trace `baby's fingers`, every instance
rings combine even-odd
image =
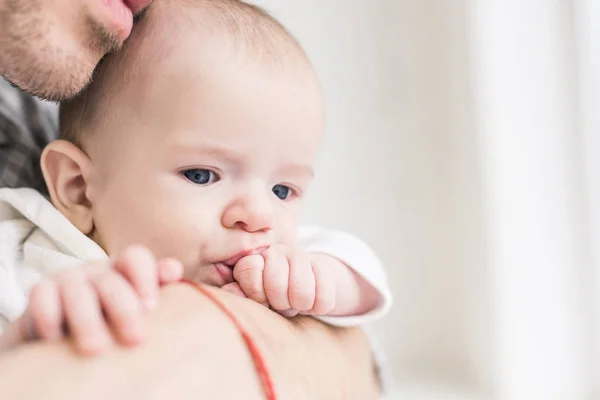
[[[137,294],[131,285],[126,281],[124,277],[112,270],[107,270],[105,273],[94,276],[90,278],[90,282],[97,294],[109,324],[116,334],[120,342],[126,345],[136,345],[143,339],[142,326],[142,305]]]
[[[33,287],[29,295],[29,304],[27,309],[21,319],[22,329],[24,339],[29,340],[41,339],[50,340],[54,340],[63,336],[63,321],[64,315],[62,309],[61,299],[57,284],[54,281],[46,280]]]
[[[21,317],[9,326],[0,337],[0,351],[9,348],[16,346],[28,341],[43,339],[51,340],[59,338],[63,335],[62,326],[62,320],[63,316],[61,306],[60,295],[55,283],[48,280],[36,285],[31,291],[29,297],[29,303],[28,307]]]
[[[273,309],[278,311],[292,309],[288,296],[289,282],[289,265],[283,248],[279,247],[272,247],[263,253],[265,261],[265,268],[263,276],[264,282],[264,288],[270,305]]]
[[[288,309],[290,310],[281,311],[278,313],[282,316],[286,318],[291,318],[296,316],[299,314],[298,310],[292,309]]]
[[[149,309],[153,309],[158,305],[159,281],[157,263],[152,253],[144,247],[140,246],[129,246],[120,256],[115,259],[114,264],[115,269],[121,273],[131,284],[142,300],[143,304]]]
[[[269,306],[263,283],[263,274],[265,263],[264,258],[260,254],[243,257],[235,266],[233,272],[234,278],[238,283],[241,289],[247,297],[265,306]]]
[[[184,269],[182,263],[174,259],[168,258],[157,262],[158,274],[159,281],[160,285],[164,285],[176,282],[182,280],[183,276]]]
[[[233,282],[223,286],[221,289],[240,297],[245,298],[247,297],[237,282]]]
[[[313,263],[311,264],[315,280],[315,299],[313,309],[307,314],[322,315],[326,315],[334,309],[336,304],[336,291],[335,278],[331,270],[324,267],[318,263]]]
[[[74,340],[76,346],[81,353],[92,355],[100,353],[108,346],[111,341],[110,335],[106,325],[102,314],[99,300],[93,288],[86,278],[83,273],[68,274],[59,281],[58,285],[61,297],[65,317],[70,333]]]
[[[315,301],[316,292],[315,279],[309,255],[306,253],[298,251],[288,257],[290,267],[289,286],[289,298],[292,309],[304,312],[313,309]]]

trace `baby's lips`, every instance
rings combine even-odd
[[[263,246],[247,251],[243,251],[232,257],[223,262],[223,264],[224,264],[231,267],[235,266],[240,260],[249,256],[255,255],[259,255],[261,254],[268,249],[268,246]]]

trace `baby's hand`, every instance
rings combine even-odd
[[[118,341],[125,345],[136,345],[143,339],[143,331],[141,317],[144,310],[157,307],[159,295],[159,286],[182,279],[183,268],[179,262],[168,259],[157,262],[149,250],[139,246],[131,246],[112,262],[88,264],[82,267],[70,269],[40,283],[31,290],[28,308],[23,315],[15,324],[21,340],[51,340],[58,339],[66,335],[66,331],[72,337],[76,347],[82,353],[90,355],[101,353],[111,342],[110,330],[112,329]]]
[[[334,309],[336,302],[336,285],[334,271],[311,259],[311,254],[289,246],[274,245],[259,255],[253,255],[242,258],[235,266],[233,273],[237,284],[230,284],[225,289],[234,292],[241,290],[245,296],[274,310],[287,317],[295,316],[299,313],[306,315],[325,315]]]

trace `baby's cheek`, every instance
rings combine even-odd
[[[278,244],[291,246],[295,244],[297,239],[298,224],[296,220],[288,218],[281,221],[276,229],[277,241]]]
[[[152,238],[148,241],[157,258],[166,258],[164,257],[174,258],[186,265],[197,262],[200,251],[197,236],[196,238],[190,233],[183,230],[178,230],[176,226],[170,225],[158,225],[165,227],[154,232]]]
[[[214,233],[213,223],[202,218],[198,218],[198,214],[194,212],[174,212],[169,213],[168,217],[164,218],[157,224],[158,230],[155,228],[153,241],[154,245],[161,256],[175,258],[182,262],[185,266],[196,266],[202,263],[202,258],[206,256],[206,245],[210,244],[211,238],[218,238],[221,236]]]

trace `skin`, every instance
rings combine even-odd
[[[49,145],[42,156],[42,167],[53,203],[71,222],[112,256],[123,253],[132,242],[153,252],[138,262],[131,262],[130,274],[104,281],[100,293],[93,267],[83,272],[70,270],[41,284],[45,289],[36,289],[24,321],[31,327],[52,320],[52,337],[40,331],[41,338],[53,338],[59,326],[66,322],[83,352],[96,353],[105,349],[111,326],[126,344],[138,343],[141,336],[139,322],[141,310],[134,288],[122,282],[137,281],[160,285],[154,259],[175,259],[182,263],[186,279],[222,288],[258,302],[290,317],[298,314],[339,316],[366,313],[377,305],[378,293],[339,261],[327,256],[313,255],[296,248],[295,241],[303,200],[314,175],[313,168],[324,129],[323,102],[318,84],[308,63],[283,66],[237,58],[230,43],[219,38],[197,40],[204,35],[189,28],[187,37],[178,37],[180,44],[165,57],[150,63],[140,63],[134,50],[157,47],[166,39],[158,33],[133,41],[126,60],[109,60],[100,71],[99,82],[112,89],[110,101],[101,105],[102,118],[83,127],[82,150],[62,140]],[[154,17],[163,11],[158,3],[143,22],[151,29],[156,23]],[[120,298],[118,302],[106,302],[104,292]],[[130,65],[136,65],[136,73],[126,77]],[[104,322],[100,306],[109,317]]]
[[[0,0],[0,74],[24,90],[38,96],[55,100],[61,100],[71,97],[83,89],[90,79],[92,72],[101,58],[106,54],[120,47],[128,34],[121,26],[114,23],[102,0],[85,0],[81,1],[63,0]],[[134,18],[129,14],[128,19]]]
[[[218,398],[260,398],[246,352],[231,340],[231,325],[199,295],[191,295],[188,286],[161,290],[163,300],[159,311],[143,314],[148,319],[149,333],[159,338],[134,352],[115,346],[103,357],[93,361],[80,357],[70,350],[71,342],[45,341],[30,345],[22,345],[30,337],[20,329],[15,330],[14,344],[21,347],[0,354],[0,374],[3,378],[3,392],[11,399],[28,387],[31,395],[18,398],[83,398],[77,393],[102,393],[103,389],[130,399],[146,386],[150,392],[196,397],[199,392]],[[43,97],[60,100],[68,98],[79,92],[87,83],[98,61],[108,52],[122,44],[117,31],[106,26],[105,17],[97,12],[92,2],[73,2],[66,0],[0,0],[0,74],[30,93]],[[372,374],[369,347],[359,329],[334,329],[312,319],[285,320],[250,301],[242,303],[227,300],[229,307],[245,317],[244,322],[260,339],[274,371],[280,372],[274,377],[286,398],[370,398],[377,396]],[[122,383],[144,378],[144,385],[130,384],[124,389]],[[174,332],[185,331],[189,334],[160,335],[170,327]],[[201,345],[193,338],[212,337]],[[218,360],[233,360],[229,366],[222,365]],[[182,351],[173,352],[172,343],[176,343]],[[187,369],[186,361],[196,363]],[[155,371],[172,373],[155,375]],[[78,374],[84,379],[71,379]],[[217,296],[226,296],[222,290]],[[49,378],[40,381],[40,375]],[[233,378],[237,385],[229,384]],[[157,370],[148,370],[151,365]],[[37,385],[28,384],[35,380]],[[138,293],[143,300],[144,293]]]
[[[67,324],[72,338],[78,351],[83,354],[94,355],[107,348],[110,343],[110,332],[104,321],[105,317],[114,328],[114,332],[120,343],[129,346],[140,344],[143,337],[142,315],[144,310],[153,310],[158,306],[159,286],[179,281],[184,270],[178,261],[171,259],[156,261],[150,252],[140,246],[130,246],[110,263],[104,262],[91,263],[79,268],[65,271],[50,279],[43,281],[32,289],[27,310],[16,322],[10,325],[1,337],[0,348],[7,349],[16,346],[24,340],[46,339],[53,342],[64,336],[63,322]],[[140,266],[149,273],[139,275]]]
[[[219,399],[264,399],[250,357],[237,332],[228,320],[206,297],[189,285],[169,285],[161,290],[161,301],[157,310],[144,316],[143,320],[148,332],[148,343],[133,350],[112,344],[102,357],[84,358],[76,355],[69,342],[37,342],[20,346],[13,351],[0,353],[0,373],[4,398],[25,400],[43,398],[48,400],[91,399],[195,399],[200,398]],[[285,399],[305,399],[360,400],[378,398],[378,391],[373,377],[369,346],[360,329],[338,329],[326,326],[311,318],[299,317],[290,320],[281,317],[254,302],[231,295],[215,288],[213,294],[234,312],[256,342],[273,377],[278,397]]]

